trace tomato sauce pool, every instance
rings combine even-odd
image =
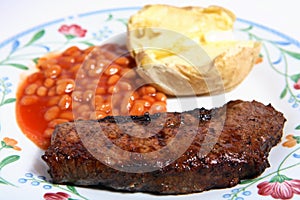
[[[40,148],[45,149],[50,145],[51,137],[56,125],[62,123],[79,119],[98,119],[113,115],[141,115],[147,112],[151,114],[166,111],[166,102],[167,98],[165,94],[158,91],[153,87],[144,83],[135,70],[136,65],[124,47],[114,44],[107,44],[99,47],[92,47],[82,50],[75,46],[70,47],[60,54],[42,57],[38,61],[36,66],[38,71],[28,76],[19,87],[17,94],[16,111],[17,121],[24,134]]]

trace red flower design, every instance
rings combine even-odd
[[[14,149],[14,150],[21,151],[22,149],[20,147],[16,146],[18,142],[14,139],[6,137],[3,139],[4,144],[5,142],[6,147],[10,147]]]
[[[298,79],[298,80],[294,85],[294,89],[299,90],[300,88],[300,79]]]
[[[45,193],[43,197],[44,197],[45,200],[65,200],[69,198],[70,196],[69,194],[62,192],[58,192],[54,193]]]
[[[290,199],[292,198],[294,194],[300,194],[300,180],[292,179],[289,178],[283,175],[278,175],[274,177],[273,177],[270,182],[265,181],[257,185],[258,189],[258,194],[261,195],[266,196],[271,195],[273,198],[278,199]]]
[[[58,31],[66,36],[71,37],[84,37],[87,31],[87,30],[82,28],[81,26],[74,24],[70,25],[62,25],[59,29]]]

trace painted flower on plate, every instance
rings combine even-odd
[[[64,35],[69,39],[70,39],[77,37],[84,37],[87,31],[88,30],[84,29],[80,26],[76,24],[71,24],[73,25],[62,25],[59,29],[58,31]]]
[[[300,180],[294,179],[289,178],[284,175],[275,175],[269,182],[265,181],[257,185],[258,189],[258,194],[264,196],[271,196],[275,199],[292,199],[294,195],[295,194],[299,195],[300,193]]]
[[[69,194],[62,192],[57,192],[55,193],[45,193],[43,197],[44,197],[45,200],[67,200],[70,196]]]
[[[14,150],[21,151],[21,148],[17,146],[16,146],[18,142],[14,139],[6,137],[4,138],[3,139],[4,144],[2,144],[3,147],[3,145],[7,148],[13,148]]]
[[[300,90],[300,77],[298,80],[294,85],[294,89],[299,90]]]

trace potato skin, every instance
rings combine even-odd
[[[245,79],[252,69],[256,62],[259,57],[260,52],[261,48],[261,43],[259,42],[254,42],[254,43],[253,47],[240,47],[235,54],[231,55],[230,52],[225,52],[216,58],[214,62],[215,67],[220,71],[224,86],[226,92],[230,91],[236,87]]]
[[[154,65],[150,68],[139,67],[137,70],[138,74],[150,84],[154,85],[158,89],[171,96],[192,96],[190,95],[204,96],[221,94],[232,90],[240,84],[247,76],[255,64],[260,52],[261,46],[260,42],[255,42],[253,47],[236,47],[235,50],[230,50],[223,53],[213,60],[213,62],[205,66],[200,67],[203,69],[198,70],[190,66],[178,65],[174,70],[174,67],[168,67],[168,65]]]

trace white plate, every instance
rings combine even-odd
[[[300,90],[293,86],[300,78],[299,68],[300,62],[300,44],[297,40],[266,26],[242,19],[238,19],[235,25],[237,37],[244,39],[251,38],[263,41],[263,48],[261,52],[264,58],[262,63],[255,66],[245,81],[234,90],[222,97],[226,101],[238,99],[259,101],[265,104],[271,103],[276,109],[282,112],[288,120],[285,126],[283,141],[272,150],[269,158],[271,166],[259,178],[248,181],[233,188],[218,190],[213,190],[197,194],[174,196],[156,196],[138,193],[128,194],[76,187],[71,187],[51,184],[47,171],[47,167],[41,159],[42,151],[23,135],[16,122],[15,111],[15,94],[22,75],[29,71],[26,67],[34,67],[33,59],[53,51],[61,51],[69,46],[74,45],[84,48],[90,45],[97,45],[112,36],[126,31],[125,23],[130,15],[136,12],[140,8],[134,7],[129,7],[95,11],[77,15],[73,17],[57,19],[22,32],[0,43],[0,139],[1,143],[0,150],[0,192],[1,199],[23,198],[28,199],[43,199],[46,193],[54,195],[58,192],[62,192],[68,195],[70,199],[130,199],[225,199],[233,199],[237,200],[248,199],[272,199],[271,195],[263,196],[258,193],[258,185],[266,181],[265,187],[270,187],[273,194],[279,194],[286,198],[290,192],[294,193],[294,199],[299,199],[300,181],[299,167],[300,163],[300,122],[299,118],[300,98]],[[88,31],[83,37],[67,37],[58,31],[61,26],[75,24]],[[216,105],[208,96],[207,98],[198,98],[198,103],[202,106],[209,108]],[[284,137],[289,134],[293,135],[297,141],[294,146],[286,147],[281,145],[288,140]],[[16,141],[19,148],[6,148],[7,137]],[[290,179],[282,182],[269,182],[280,175],[284,175]],[[168,107],[170,111],[176,109],[176,101],[170,101]]]

